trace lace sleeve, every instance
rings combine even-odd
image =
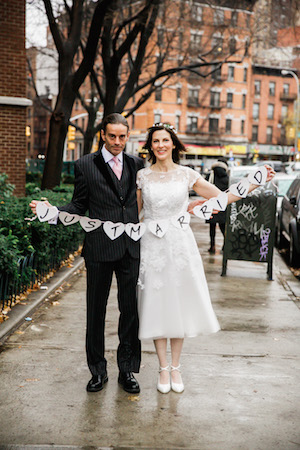
[[[197,180],[199,179],[201,175],[195,170],[190,168],[186,168],[188,169],[189,185],[189,189],[192,189]]]
[[[142,169],[137,172],[136,185],[137,189],[142,189],[143,185],[143,174],[144,170]]]

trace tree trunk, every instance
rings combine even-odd
[[[52,189],[56,186],[60,185],[61,175],[63,160],[64,144],[68,129],[68,125],[72,109],[75,99],[75,94],[72,90],[71,86],[72,84],[70,79],[61,91],[50,120],[50,132],[45,165],[42,182],[42,189]]]

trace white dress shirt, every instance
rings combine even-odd
[[[108,163],[113,170],[114,164],[114,160],[113,162],[114,155],[109,152],[106,148],[104,144],[101,150],[103,158],[104,158],[105,163]],[[123,169],[123,151],[117,155],[117,157]]]

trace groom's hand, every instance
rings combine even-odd
[[[41,202],[42,201],[32,200],[29,205],[31,209],[33,214],[36,215],[36,208],[37,204]],[[53,206],[47,201],[44,201],[45,204],[49,207]]]

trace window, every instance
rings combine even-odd
[[[212,133],[216,133],[218,132],[219,124],[219,119],[217,118],[209,118],[209,132]]]
[[[154,123],[160,123],[161,121],[161,114],[157,113],[155,113],[154,116]]]
[[[233,81],[234,79],[234,66],[229,66],[228,69],[228,79],[229,81]]]
[[[283,86],[283,93],[285,94],[289,94],[289,85],[288,83],[284,83]]]
[[[282,118],[286,118],[288,114],[288,106],[286,105],[282,105],[281,112],[281,114]]]
[[[181,87],[177,87],[176,90],[176,95],[177,103],[181,103]]]
[[[160,86],[156,88],[155,93],[155,101],[161,101],[162,99],[162,89]]]
[[[157,41],[159,46],[162,45],[164,37],[164,29],[161,27],[157,29]]]
[[[215,54],[221,53],[223,48],[223,38],[220,36],[215,36],[217,35],[213,36],[211,41],[212,51]]]
[[[245,132],[245,120],[241,120],[241,134],[243,135]]]
[[[231,24],[234,28],[235,27],[237,26],[238,18],[238,12],[236,11],[232,11],[231,18]]]
[[[224,23],[224,10],[218,9],[216,9],[214,13],[214,17],[213,21],[214,25],[220,25]]]
[[[275,91],[276,83],[274,82],[269,82],[269,95],[271,96],[275,96]]]
[[[253,125],[252,128],[252,140],[253,142],[257,142],[258,138],[258,125]]]
[[[231,133],[232,120],[230,119],[226,119],[225,128],[225,132],[227,133]]]
[[[236,40],[233,36],[231,39],[230,37],[229,46],[229,52],[232,54],[236,52]]]
[[[228,108],[232,108],[233,106],[233,93],[227,93],[227,106]]]
[[[176,115],[175,118],[175,127],[178,132],[180,129],[180,115]]]
[[[188,105],[191,106],[198,106],[199,104],[198,100],[199,96],[199,88],[190,88],[188,91]]]
[[[273,127],[269,126],[267,128],[267,133],[266,138],[268,143],[272,143],[273,131]]]
[[[246,107],[246,94],[243,94],[242,97],[242,109],[245,109]]]
[[[198,118],[193,116],[191,116],[187,118],[187,131],[192,132],[197,132],[198,130]]]
[[[244,68],[243,73],[243,81],[246,82],[247,80],[247,68]]]
[[[253,106],[253,119],[256,120],[259,118],[259,110],[260,106],[259,103],[254,103]]]
[[[212,71],[211,77],[212,75],[212,79],[216,80],[220,80],[221,78],[221,67],[219,68],[213,72]]]
[[[261,81],[259,80],[255,80],[254,83],[254,93],[256,96],[260,96],[261,90]]]
[[[274,104],[268,104],[267,113],[267,118],[270,119],[274,119]]]
[[[191,49],[194,50],[199,50],[201,45],[201,42],[202,34],[199,33],[194,31],[191,31],[190,40]]]
[[[210,96],[210,106],[215,107],[221,106],[220,105],[220,92],[217,92],[211,91]]]
[[[202,8],[201,6],[194,3],[192,5],[191,11],[191,15],[192,19],[197,21],[198,22],[202,22]]]

